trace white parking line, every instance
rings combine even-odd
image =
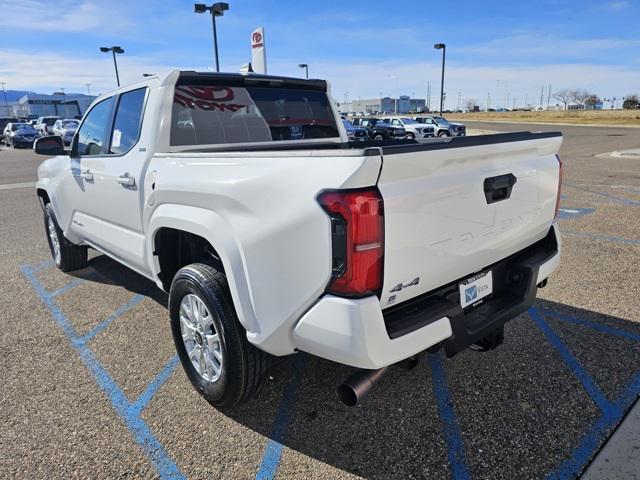
[[[0,184],[0,190],[14,189],[21,188],[27,188],[34,187],[36,186],[36,182],[23,182],[25,183],[4,184]]]

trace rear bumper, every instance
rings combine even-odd
[[[462,309],[459,302],[458,281],[382,312],[377,296],[360,299],[349,299],[328,295],[324,296],[305,314],[294,328],[293,339],[296,348],[323,358],[359,368],[376,369],[395,363],[419,353],[442,341],[448,356],[452,356],[504,326],[507,321],[528,309],[535,301],[538,283],[547,278],[559,265],[560,253],[559,229],[555,224],[543,240],[487,268],[492,270],[494,278],[494,293],[477,306]]]

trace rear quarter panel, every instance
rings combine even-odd
[[[152,208],[147,208],[145,223],[159,226],[152,218],[165,205],[184,205],[213,212],[218,219],[214,221],[216,231],[205,231],[204,235],[221,256],[226,269],[232,269],[234,281],[231,287],[238,313],[251,341],[270,353],[282,355],[293,352],[291,333],[292,325],[324,291],[331,275],[331,245],[329,219],[316,200],[317,194],[324,189],[351,188],[374,185],[379,173],[381,162],[380,156],[363,156],[362,151],[334,150],[324,151],[182,154],[156,154],[148,169],[155,174],[155,189]]]

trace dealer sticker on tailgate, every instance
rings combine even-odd
[[[459,284],[460,298],[461,307],[464,308],[476,302],[492,293],[492,271],[487,271],[466,279]]]

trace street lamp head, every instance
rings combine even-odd
[[[194,13],[205,13],[207,10],[207,6],[204,4],[194,4]]]
[[[438,44],[434,44],[434,48],[437,49],[443,49],[445,48],[445,44],[443,43],[436,43]]]
[[[105,47],[100,47],[100,51],[105,53],[111,51],[111,48]]]
[[[214,15],[217,16],[221,16],[223,15],[225,11],[229,10],[229,3],[219,2],[218,3],[214,3],[211,8]]]
[[[305,68],[308,67],[308,64],[302,64],[302,63],[298,65],[300,69],[301,68]]]
[[[115,53],[122,54],[124,53],[124,49],[119,46],[113,46],[112,49],[114,52]]]

